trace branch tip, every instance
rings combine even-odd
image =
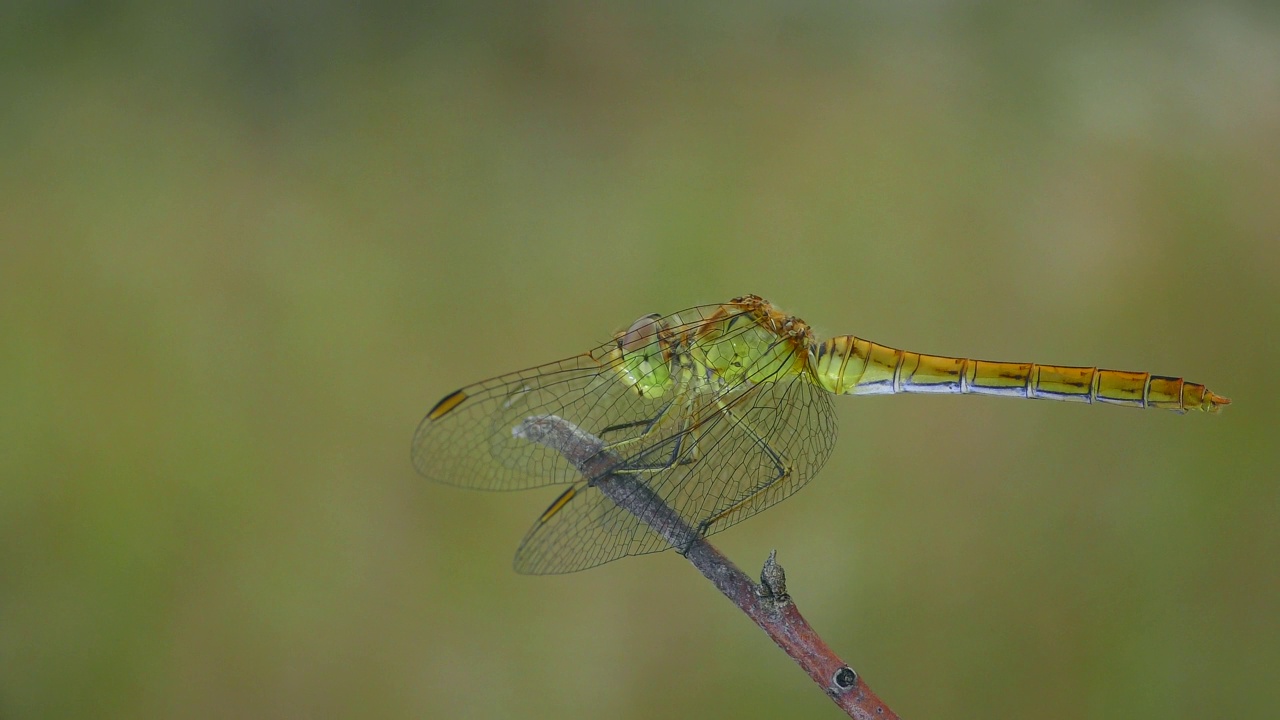
[[[769,599],[778,604],[787,604],[790,599],[786,591],[786,580],[784,568],[776,561],[776,548],[770,552],[762,568],[758,593],[762,598]]]
[[[895,720],[898,716],[885,706],[864,682],[824,642],[801,615],[786,593],[785,573],[772,550],[762,569],[759,586],[703,538],[699,528],[692,528],[658,493],[634,476],[615,471],[625,463],[603,440],[556,415],[530,416],[512,428],[512,436],[546,446],[562,454],[587,480],[587,485],[602,492],[617,505],[638,518],[678,551],[759,627],[811,677],[849,717]]]

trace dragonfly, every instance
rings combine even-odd
[[[752,294],[725,303],[699,306],[666,315],[646,314],[615,334],[611,340],[584,354],[477,382],[450,393],[432,407],[416,430],[411,454],[418,473],[443,483],[480,490],[522,490],[560,484],[568,485],[537,519],[515,552],[514,569],[523,574],[573,573],[624,557],[666,550],[671,545],[643,521],[614,502],[558,450],[523,438],[516,428],[531,418],[556,416],[599,438],[607,472],[642,483],[703,537],[725,529],[790,497],[820,471],[830,455],[838,431],[831,396],[911,393],[987,395],[1216,413],[1231,401],[1183,378],[1095,368],[977,360],[904,351],[850,335],[819,340],[806,323]]]

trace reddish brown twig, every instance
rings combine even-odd
[[[799,664],[833,701],[851,717],[863,719],[897,719],[897,715],[880,700],[857,674],[834,653],[803,618],[786,592],[784,574],[772,552],[766,561],[759,586],[709,543],[645,484],[631,476],[609,472],[619,464],[619,458],[605,449],[603,441],[566,420],[553,415],[530,417],[513,429],[514,435],[549,447],[564,455],[589,482],[617,504],[644,522],[687,558],[691,563]]]

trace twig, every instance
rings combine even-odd
[[[588,481],[618,505],[644,522],[681,553],[727,597],[772,638],[781,649],[794,659],[840,708],[853,718],[889,720],[899,717],[879,699],[859,676],[832,651],[803,618],[786,592],[785,576],[772,551],[762,570],[762,581],[759,586],[709,543],[646,485],[633,477],[610,472],[621,462],[618,457],[605,449],[602,440],[555,415],[529,417],[513,429],[513,435],[544,445],[564,455]]]

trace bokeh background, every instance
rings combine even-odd
[[[828,334],[852,333],[917,351],[1179,373],[1236,400],[1220,418],[978,397],[839,398],[840,441],[826,470],[800,495],[714,540],[748,570],[776,547],[804,614],[898,712],[917,718],[1265,717],[1280,713],[1280,401],[1280,7],[1273,3],[770,2],[638,4],[19,0],[0,10],[0,717],[503,717],[836,717],[838,712],[773,645],[674,553],[631,558],[573,576],[528,578],[510,571],[513,548],[557,490],[508,495],[465,492],[415,477],[407,456],[416,422],[447,391],[487,376],[582,352],[640,316],[757,292]]]

